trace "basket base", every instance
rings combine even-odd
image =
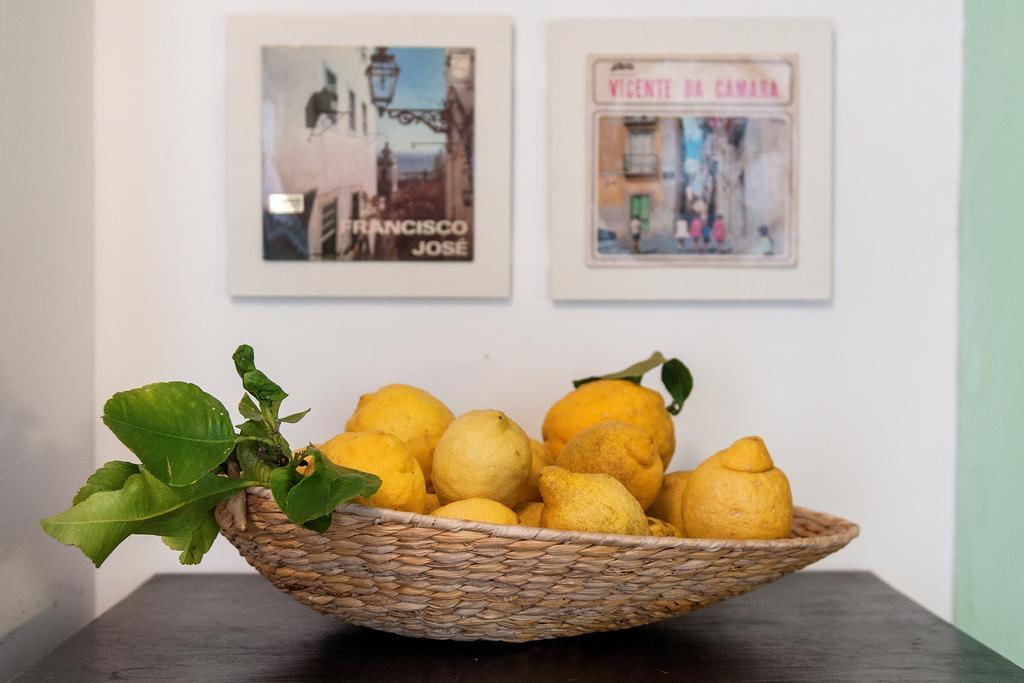
[[[327,534],[320,534],[291,525],[263,489],[252,489],[246,497],[246,528],[242,530],[224,506],[217,511],[223,533],[255,569],[276,587],[315,610],[364,627],[407,636],[434,639],[521,642],[634,627],[677,616],[747,592],[805,566],[845,546],[857,533],[856,525],[837,518],[797,508],[793,538],[773,541],[725,541],[615,536],[489,525],[353,506],[340,507]]]

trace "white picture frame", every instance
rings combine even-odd
[[[551,22],[548,33],[549,93],[549,195],[550,295],[555,300],[678,300],[682,301],[829,300],[832,294],[833,29],[828,19],[767,19],[648,18],[644,19],[568,19]],[[693,124],[728,139],[725,123],[747,129],[730,161],[738,170],[730,187],[719,160],[706,152],[687,155]],[[692,195],[702,173],[715,179],[711,195],[724,207],[738,201],[737,218],[723,218]],[[761,158],[749,151],[750,139],[761,140]],[[654,195],[633,193],[633,187],[654,187]],[[778,140],[776,152],[767,147],[769,132]],[[710,225],[721,231],[722,242],[710,237]],[[758,226],[756,216],[773,216]],[[774,175],[759,169],[772,166]]]
[[[236,297],[504,298],[511,295],[511,212],[512,20],[498,17],[320,16],[230,15],[226,27],[226,161],[227,285],[229,294]],[[444,49],[446,93],[452,93],[448,76],[454,50],[470,54],[474,73],[469,81],[473,103],[465,148],[471,171],[470,190],[461,190],[462,203],[471,205],[471,260],[440,261],[384,260],[374,253],[373,260],[341,260],[342,245],[324,246],[337,231],[337,240],[343,239],[338,201],[329,207],[330,231],[322,220],[316,240],[309,237],[300,258],[282,259],[267,246],[264,221],[271,212],[328,211],[304,206],[302,188],[270,196],[264,170],[263,119],[266,54],[276,55],[279,49],[297,49],[302,59],[317,57],[308,50],[363,48],[362,61],[375,46],[390,46],[392,50]],[[347,258],[354,258],[355,230],[366,236],[371,230],[352,221],[362,220],[357,197],[375,208],[383,205],[370,188],[351,192],[352,213],[343,219],[350,232]],[[358,81],[363,65],[352,66],[350,74],[323,60],[335,103],[326,110],[345,108],[344,80]],[[359,133],[369,140],[378,134],[372,120],[375,108],[363,93],[350,113],[353,122],[362,114]],[[333,111],[309,130],[310,139],[345,119],[344,112]],[[289,101],[287,116],[290,126],[302,115],[302,100],[294,102]],[[421,98],[412,107],[439,107]],[[353,91],[363,85],[348,86],[348,101],[355,101]],[[332,190],[343,197],[355,185],[338,185],[346,191]],[[408,227],[433,235],[434,226],[426,227]],[[374,184],[367,170],[361,184]],[[291,86],[291,79],[281,78],[282,88]]]

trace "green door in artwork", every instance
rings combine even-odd
[[[649,228],[650,206],[650,196],[647,194],[635,194],[630,196],[630,221],[635,218],[640,219],[642,232],[646,233]]]

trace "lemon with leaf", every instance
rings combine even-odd
[[[633,425],[649,433],[656,443],[664,471],[675,453],[676,441],[672,416],[678,413],[693,387],[692,375],[679,359],[668,359],[656,352],[648,359],[616,373],[573,381],[575,389],[557,401],[547,412],[542,429],[542,435],[551,453],[556,459],[567,442],[579,432],[600,422],[614,420]],[[647,371],[660,366],[662,380],[673,399],[667,406],[661,394],[639,384]]]

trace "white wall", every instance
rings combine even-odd
[[[92,471],[95,415],[93,405],[94,319],[93,296],[92,3],[55,0],[0,0],[0,222],[4,242],[0,252],[0,289],[3,313],[0,328],[0,428],[3,444],[3,466],[0,475],[0,680],[6,681],[64,640],[94,616],[94,569],[78,552],[46,537],[37,521],[67,508],[75,491]]]
[[[547,406],[567,390],[570,377],[616,369],[657,349],[683,357],[697,376],[695,393],[678,422],[681,447],[673,467],[691,467],[702,457],[747,433],[761,433],[790,477],[798,503],[849,517],[862,524],[862,537],[820,568],[868,568],[945,618],[951,611],[954,437],[955,244],[958,177],[961,4],[958,0],[752,2],[740,0],[643,3],[443,0],[435,3],[340,0],[215,0],[180,2],[99,1],[97,11],[97,359],[95,413],[113,391],[156,380],[188,378],[233,405],[241,393],[228,356],[239,341],[254,344],[260,364],[295,397],[291,407],[314,409],[291,433],[296,443],[339,432],[359,393],[397,380],[428,387],[458,411],[485,406],[501,407],[536,435]],[[516,15],[514,297],[504,302],[231,301],[225,292],[223,34],[225,14],[235,12],[429,12],[438,7],[449,13],[483,11]],[[544,21],[553,16],[643,14],[832,16],[836,25],[835,298],[831,304],[552,304],[547,295],[546,178]],[[104,609],[154,571],[177,571],[176,558],[155,539],[129,541],[99,573],[98,604]],[[246,570],[233,549],[221,541],[201,570]],[[97,435],[98,461],[123,454],[112,435]]]

